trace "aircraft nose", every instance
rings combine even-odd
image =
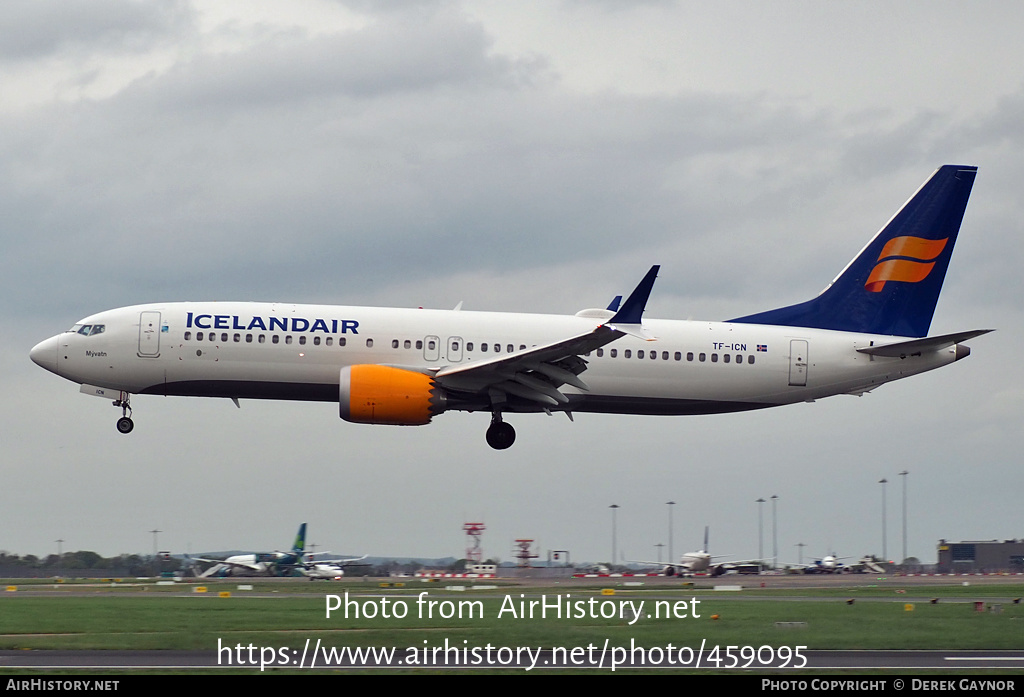
[[[41,367],[58,375],[58,360],[59,336],[54,336],[39,343],[30,350],[30,357],[32,361]]]

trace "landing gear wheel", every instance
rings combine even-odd
[[[499,420],[494,420],[486,431],[486,440],[489,446],[497,450],[503,450],[508,448],[514,443],[516,435],[513,427],[509,424]]]
[[[118,419],[116,426],[118,431],[123,434],[128,434],[133,430],[134,424],[130,416],[131,412],[130,399],[130,394],[123,391],[119,394],[119,399],[113,402],[113,406],[122,408],[122,418]]]

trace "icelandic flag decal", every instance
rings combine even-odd
[[[768,351],[767,345],[759,344],[758,343],[757,348],[756,347],[757,352],[767,352],[767,349]]]

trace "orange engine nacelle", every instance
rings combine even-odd
[[[446,400],[444,392],[436,384],[431,376],[408,370],[380,365],[362,364],[342,368],[340,374],[340,417],[349,422],[394,425],[423,425],[429,423],[432,417],[444,411]]]

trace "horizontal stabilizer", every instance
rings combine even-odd
[[[856,351],[869,355],[900,358],[908,356],[937,351],[990,332],[994,330],[973,330],[970,331],[898,342],[890,344],[860,348]]]

